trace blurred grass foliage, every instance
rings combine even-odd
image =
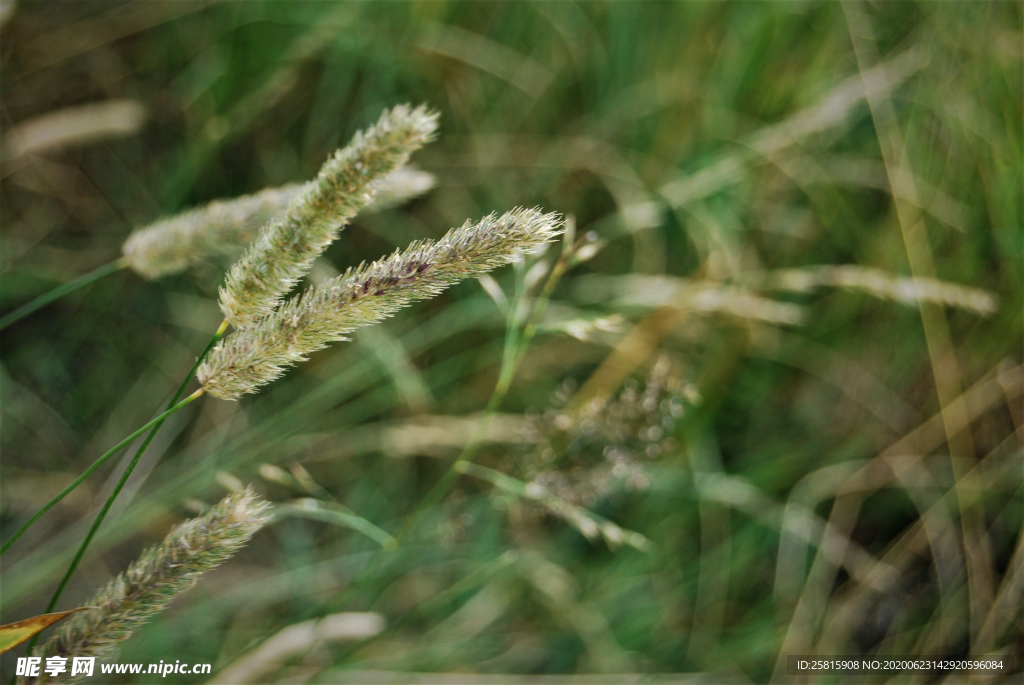
[[[234,479],[257,483],[272,500],[321,513],[284,516],[122,648],[121,662],[206,661],[224,668],[287,626],[343,611],[378,611],[388,627],[370,640],[293,647],[268,675],[344,683],[368,670],[523,674],[711,672],[718,678],[784,679],[785,654],[1024,654],[1021,601],[1024,578],[1024,435],[1022,14],[1020,2],[774,3],[491,2],[151,2],[19,3],[3,23],[2,310],[117,257],[130,229],[197,204],[311,178],[328,154],[393,104],[424,102],[441,112],[441,139],[416,155],[416,164],[439,177],[438,188],[408,206],[358,218],[313,272],[329,275],[495,210],[537,205],[572,216],[597,253],[565,274],[472,468],[394,549],[383,548],[464,447],[496,384],[506,318],[501,306],[530,278],[530,264],[498,272],[485,289],[472,281],[315,356],[261,394],[234,404],[208,398],[173,417],[145,456],[61,603],[71,608]],[[152,283],[121,271],[40,311],[2,333],[4,538],[104,450],[157,413],[219,322],[215,301],[226,260]],[[3,623],[38,613],[121,469],[110,466],[46,516],[3,560]],[[999,299],[994,315],[933,303],[923,285],[906,305],[843,285],[781,292],[765,287],[775,270],[848,264],[985,291]],[[29,126],[54,112],[109,100],[129,104],[135,118]]]

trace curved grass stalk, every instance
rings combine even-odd
[[[396,540],[388,533],[371,522],[340,505],[316,500],[311,498],[304,498],[293,503],[275,505],[275,515],[285,515],[315,520],[352,529],[375,541],[384,549],[394,549],[397,545]]]
[[[70,293],[85,287],[128,266],[124,258],[119,258],[57,287],[37,297],[0,318],[0,330],[4,329],[26,317],[52,302]]]

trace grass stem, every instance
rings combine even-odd
[[[204,392],[202,387],[194,393],[168,409],[158,416],[135,431],[105,453],[95,461],[77,478],[36,512],[19,530],[0,547],[0,555],[5,552],[42,516],[89,477],[96,469],[146,431],[201,396]]]
[[[129,479],[134,469],[164,423],[164,419],[155,423],[128,465],[98,514],[48,604],[50,607],[55,606],[65,588],[110,509]],[[196,370],[227,328],[226,320],[220,326],[181,384],[168,404],[166,415],[177,403],[195,374]],[[194,397],[203,393],[201,388]]]
[[[37,297],[0,318],[0,331],[26,317],[52,302],[68,294],[84,287],[108,275],[125,268],[127,264],[122,257],[57,287]]]
[[[426,495],[395,536],[399,543],[414,530],[427,510],[437,505],[463,473],[457,466],[464,466],[473,462],[482,440],[487,433],[494,416],[503,403],[520,362],[525,355],[537,330],[537,323],[544,312],[558,282],[565,272],[574,250],[574,231],[569,230],[564,238],[562,252],[552,269],[541,292],[528,316],[518,314],[527,295],[525,287],[521,287],[509,309],[508,325],[499,377],[486,407],[470,439],[459,456],[438,482]]]

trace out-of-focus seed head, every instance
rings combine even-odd
[[[254,241],[268,222],[285,212],[293,201],[308,189],[306,184],[292,184],[229,200],[216,200],[206,205],[163,219],[133,232],[123,246],[124,259],[127,266],[143,277],[151,280],[183,271],[191,265],[211,256],[231,253]],[[429,191],[437,181],[431,173],[413,168],[398,168],[375,184],[374,199],[362,211],[367,213],[385,210],[402,204]]]

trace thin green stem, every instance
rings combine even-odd
[[[555,264],[542,292],[536,301],[533,311],[524,328],[520,349],[517,356],[521,360],[536,333],[538,325],[554,292],[555,287],[568,267],[573,251],[567,242],[566,247]]]
[[[563,251],[556,263],[531,311],[525,316],[521,314],[524,299],[527,295],[525,284],[520,283],[508,311],[506,331],[499,376],[491,396],[473,434],[459,456],[442,477],[418,504],[395,534],[395,547],[400,547],[421,522],[427,511],[441,501],[457,480],[467,464],[472,462],[495,414],[503,403],[509,389],[519,362],[525,354],[537,330],[537,321],[544,311],[560,278],[568,268],[569,261],[576,248],[570,234],[563,247]],[[394,548],[387,548],[374,554],[335,603],[343,607],[348,597],[362,589],[367,581],[376,575],[385,557]]]
[[[510,324],[507,331],[498,380],[486,407],[475,427],[471,437],[454,463],[470,462],[474,459],[480,443],[489,429],[492,418],[503,402],[506,396],[515,372],[518,348],[519,329],[514,320],[515,313],[519,305],[518,298],[510,309]],[[451,466],[419,503],[395,536],[400,543],[416,528],[427,511],[437,505],[454,484],[461,474]]]
[[[392,536],[368,520],[353,513],[345,507],[339,505],[332,507],[316,500],[308,500],[304,502],[300,500],[298,504],[276,504],[274,508],[275,516],[290,516],[311,519],[349,528],[363,534],[376,542],[384,549],[394,549],[397,543]]]
[[[43,613],[49,613],[58,601],[71,577],[75,571],[110,509],[129,479],[134,469],[164,423],[163,419],[152,426],[150,432],[138,449],[101,509],[80,546],[47,606],[50,607]],[[213,347],[221,337],[227,326],[224,322],[202,352],[168,404],[168,410],[174,407],[192,379],[199,366]]]
[[[526,288],[520,285],[508,310],[506,332],[498,380],[482,416],[478,422],[470,439],[453,465],[472,460],[482,439],[486,434],[493,416],[503,401],[514,375],[514,360],[519,347],[520,312]],[[345,597],[363,587],[364,583],[374,576],[384,559],[382,553],[388,553],[402,545],[406,539],[420,524],[427,511],[437,504],[451,488],[461,474],[451,466],[418,504],[393,537],[394,544],[373,555],[346,590]]]
[[[202,388],[138,429],[105,453],[90,465],[84,472],[62,491],[48,502],[38,511],[10,538],[0,548],[1,555],[33,525],[36,521],[77,487],[105,462],[143,433],[199,397],[204,393]]]
[[[28,316],[43,307],[61,297],[86,286],[98,280],[127,266],[123,258],[114,261],[99,267],[60,286],[32,300],[0,318],[0,331]]]
[[[473,461],[496,413],[504,402],[520,362],[525,355],[536,332],[539,319],[543,314],[558,282],[565,271],[572,253],[571,239],[565,245],[532,309],[520,328],[517,313],[527,294],[524,288],[519,290],[511,307],[499,377],[488,403],[470,438],[458,458],[422,500],[395,536],[400,543],[419,523],[426,511],[437,505],[462,474],[460,468]]]

